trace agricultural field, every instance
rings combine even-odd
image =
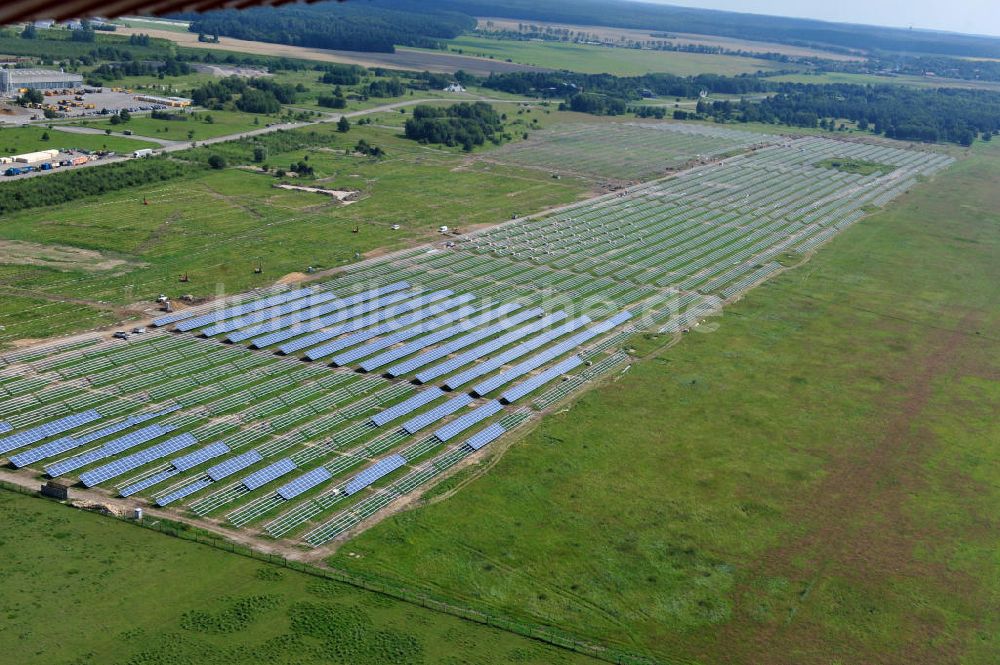
[[[51,129],[36,127],[20,127],[0,128],[0,154],[5,156],[43,150],[54,149],[64,150],[71,149],[92,151],[105,150],[119,152],[129,152],[144,148],[156,148],[156,144],[126,137],[79,134],[59,131],[57,125]]]
[[[198,545],[52,503],[0,489],[0,516],[5,526],[2,542],[5,559],[5,617],[0,629],[0,645],[8,662],[61,664],[198,663],[202,665],[260,663],[307,665],[313,663],[489,663],[497,660],[541,665],[594,662],[566,651],[331,581]],[[59,598],[71,606],[60,612],[60,621],[51,621],[48,600]]]
[[[70,264],[58,269],[51,266],[15,265],[3,276],[0,293],[44,300],[15,319],[1,320],[0,345],[25,337],[39,337],[47,324],[60,331],[72,330],[72,321],[57,321],[61,313],[70,313],[60,302],[73,302],[76,317],[89,305],[104,309],[102,301],[118,307],[116,321],[139,315],[159,293],[189,293],[200,298],[267,285],[287,274],[335,268],[356,260],[356,253],[398,248],[426,237],[443,221],[454,228],[494,222],[521,210],[535,211],[576,200],[587,191],[588,183],[570,179],[555,182],[546,174],[514,167],[466,165],[466,156],[416,144],[396,136],[399,130],[357,126],[344,135],[328,124],[273,136],[266,159],[272,174],[257,173],[237,167],[254,164],[251,141],[230,142],[173,155],[203,161],[215,153],[227,158],[229,169],[209,173],[192,167],[192,176],[65,204],[8,215],[0,229],[0,240],[85,248],[126,264],[93,272]],[[274,171],[306,158],[316,174],[308,184],[358,193],[348,206],[321,194],[276,189],[274,185],[295,180],[275,178]],[[362,138],[385,149],[389,156],[380,161],[344,153]],[[252,271],[257,256],[265,268],[260,275]],[[283,145],[286,138],[305,147],[293,150]],[[177,278],[186,274],[190,282],[180,285]]]
[[[962,88],[988,90],[996,91],[1000,89],[1000,83],[989,81],[978,81],[904,75],[884,76],[843,72],[819,72],[806,74],[783,74],[769,77],[769,81],[780,82],[814,84],[838,83],[864,85],[902,85],[920,88]]]
[[[996,293],[1000,239],[995,212],[1000,204],[1000,149],[987,145],[837,237],[801,267],[773,278],[669,348],[654,332],[634,335],[635,361],[629,372],[594,390],[427,495],[430,505],[393,517],[352,539],[330,560],[334,565],[426,587],[490,608],[580,630],[583,634],[653,653],[664,662],[795,663],[993,663],[998,650],[996,534],[1000,472],[991,444],[1000,438],[995,412],[1000,406]]]
[[[637,121],[633,122],[580,123],[558,126],[532,134],[530,140],[509,144],[489,154],[488,158],[500,162],[541,169],[554,173],[630,180],[661,176],[671,169],[676,169],[693,160],[706,160],[729,154],[738,154],[757,144],[762,145],[776,138],[772,136],[712,126]]]
[[[477,56],[554,69],[565,69],[586,73],[606,73],[625,76],[662,72],[683,76],[702,74],[736,75],[761,71],[766,72],[789,68],[789,64],[749,57],[679,52],[642,50],[556,42],[502,40],[470,35],[465,35],[448,42],[449,50],[454,53]]]

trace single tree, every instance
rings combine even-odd
[[[339,120],[337,124],[337,130],[342,133],[348,132],[350,128],[350,122],[347,117],[342,115]]]

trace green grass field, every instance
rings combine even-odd
[[[996,600],[1000,591],[995,537],[1000,511],[1000,469],[989,442],[1000,440],[996,411],[1000,406],[1000,315],[996,300],[1000,235],[994,212],[1000,204],[1000,148],[981,145],[973,155],[835,239],[805,265],[770,281],[672,348],[663,349],[664,339],[635,337],[636,362],[625,375],[550,416],[453,497],[389,519],[343,545],[331,561],[337,566],[414,584],[517,616],[573,630],[588,637],[655,654],[667,662],[734,663],[993,663],[1000,648]],[[446,487],[472,479],[468,470]]]
[[[267,156],[272,171],[306,158],[316,171],[316,186],[360,191],[360,201],[344,206],[323,195],[274,189],[275,177],[235,168],[252,162],[246,144],[217,144],[192,154],[203,157],[217,153],[225,155],[232,168],[61,205],[10,215],[0,227],[0,244],[8,239],[97,250],[106,258],[126,260],[126,268],[100,271],[60,270],[30,265],[12,266],[0,287],[1,294],[73,301],[73,310],[45,309],[52,317],[36,318],[26,313],[1,323],[0,345],[20,337],[41,337],[51,328],[60,332],[74,329],[72,320],[80,319],[79,330],[92,327],[96,311],[87,312],[86,303],[100,300],[120,305],[153,299],[160,293],[205,296],[237,292],[271,283],[288,273],[337,267],[354,261],[356,252],[398,248],[429,238],[444,220],[450,227],[490,223],[577,199],[586,191],[587,183],[569,179],[556,181],[537,171],[469,163],[467,156],[398,138],[398,130],[356,126],[347,134],[339,134],[333,125],[320,125],[314,147]],[[363,137],[389,153],[381,162],[343,153]],[[265,264],[259,276],[251,268],[257,256]],[[189,283],[178,284],[179,275],[188,274]]]
[[[259,115],[230,111],[195,111],[196,116],[184,121],[172,120],[156,120],[147,115],[134,114],[128,122],[112,126],[108,118],[91,119],[76,121],[71,124],[104,130],[109,129],[116,132],[131,130],[138,136],[146,136],[169,140],[180,141],[189,140],[189,132],[193,132],[193,139],[197,141],[261,128],[268,123],[279,121],[277,116]],[[211,116],[211,122],[206,121]]]
[[[566,69],[587,73],[607,73],[624,76],[658,72],[665,72],[683,76],[705,73],[732,75],[781,69],[780,63],[754,58],[708,54],[626,49],[554,42],[523,42],[465,35],[448,42],[449,50],[467,55],[487,57],[556,69]]]
[[[86,665],[260,663],[299,665],[339,662],[364,663],[585,663],[589,659],[510,634],[317,577],[252,560],[38,499],[0,490],[0,511],[5,527],[0,546],[4,559],[4,620],[0,628],[0,644],[6,662]],[[52,603],[58,604],[59,621],[52,620]]]
[[[158,147],[153,143],[124,137],[80,134],[61,132],[56,128],[49,130],[43,127],[22,127],[0,128],[0,155],[10,155],[49,149],[68,149],[72,148],[93,151],[104,149],[119,152],[129,152],[140,148]],[[42,139],[47,134],[49,139]]]

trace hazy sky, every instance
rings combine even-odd
[[[942,30],[1000,36],[1000,0],[764,0],[645,0],[650,2],[763,14],[802,17],[833,21]]]

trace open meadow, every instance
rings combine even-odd
[[[318,577],[242,557],[46,501],[0,489],[0,516],[5,526],[0,542],[4,556],[4,620],[0,628],[0,645],[6,661],[23,665],[124,665],[247,664],[304,665],[337,662],[379,665],[390,662],[418,664],[515,662],[541,665],[583,663],[595,661],[530,640]],[[51,603],[59,601],[59,621],[51,620]]]
[[[430,494],[448,498],[389,519],[341,546],[331,564],[414,584],[481,605],[654,654],[666,662],[794,663],[851,662],[918,663],[992,663],[997,650],[995,534],[1000,470],[988,444],[1000,438],[995,414],[1000,403],[996,301],[1000,154],[995,147],[983,148],[834,241],[804,265],[772,280],[677,345],[664,349],[665,337],[638,335],[631,370],[556,413],[496,455]]]
[[[54,127],[50,130],[43,127],[32,126],[30,127],[20,127],[0,128],[0,154],[6,156],[49,149],[68,150],[72,149],[92,151],[105,150],[117,152],[128,152],[140,149],[157,147],[155,143],[119,136],[94,135],[63,132]]]

